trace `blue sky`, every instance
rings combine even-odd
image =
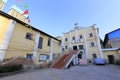
[[[109,32],[114,30],[120,27],[120,0],[24,0],[20,1],[14,0],[8,0],[6,4],[3,9],[3,11],[8,12],[11,6],[14,4],[16,5],[23,10],[25,10],[24,5],[25,4],[29,5],[28,6],[30,19],[31,19],[31,24],[35,27],[55,37],[57,36],[61,36],[63,32],[67,32],[74,27],[74,23],[78,22],[79,26],[88,27],[94,24],[97,24],[97,26],[99,29],[99,33],[101,38],[104,39],[104,35]]]

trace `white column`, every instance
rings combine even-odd
[[[85,50],[84,52],[87,60],[88,57],[88,45],[86,39],[87,35],[86,34],[86,28],[82,29],[84,30],[84,36],[85,46]]]
[[[4,58],[6,53],[7,48],[13,33],[16,22],[17,21],[15,21],[11,19],[9,22],[8,27],[5,34],[1,44],[0,45],[0,50],[1,48],[0,53],[0,61],[3,61]],[[2,27],[4,27],[3,25]],[[2,49],[3,49],[3,50],[2,51]]]
[[[97,31],[97,28],[95,28],[97,41],[98,46],[100,53],[102,59],[103,57],[102,51],[100,43],[100,39],[99,35]]]
[[[50,48],[50,61],[52,61],[53,57],[53,38],[51,38],[51,40],[50,45],[51,43]]]
[[[39,42],[40,34],[41,33],[37,32],[35,40],[35,44],[33,54],[33,61],[36,62],[37,53],[38,49]]]

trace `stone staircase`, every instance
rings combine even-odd
[[[62,55],[62,57],[61,57],[54,63],[53,64],[51,67],[52,68],[62,69],[66,67],[65,66],[74,54],[75,54],[79,51],[75,50],[77,51],[70,51],[66,54]]]

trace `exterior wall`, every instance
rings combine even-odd
[[[9,14],[14,17],[26,23],[28,23],[28,21],[26,20],[24,15],[22,15],[23,11],[19,11],[16,9],[20,9],[14,5],[12,5],[14,6],[10,9]]]
[[[9,30],[9,28],[10,20],[1,15],[0,16],[0,62],[3,61],[6,51],[6,49],[8,45],[8,39],[10,38],[7,37],[9,32],[12,30]],[[9,35],[10,37],[10,34]]]
[[[114,38],[116,39],[111,39],[109,40],[109,44],[110,44],[112,48],[120,48],[120,38]]]
[[[25,37],[27,32],[31,33],[31,31],[30,28],[25,27],[25,26],[18,23],[16,23],[14,31],[9,44],[7,50],[5,57],[5,59],[13,57],[18,57],[18,56],[26,58],[26,54],[33,54],[35,45],[36,45],[35,41],[26,39]],[[48,46],[48,40],[50,37],[44,34],[40,33],[40,37],[44,38],[43,39],[42,49],[40,49],[38,48],[36,56],[37,56],[36,58],[36,62],[34,63],[39,64],[40,62],[40,56],[41,54],[45,54],[49,56],[50,58],[50,47],[52,46]],[[59,54],[60,52],[60,42],[56,40],[53,40],[53,47],[52,54]],[[34,34],[33,39],[37,38],[36,37],[36,34],[37,32],[33,30],[32,30]]]
[[[71,49],[69,50],[73,49],[73,46],[77,46],[78,49],[79,47],[79,45],[84,45],[84,38],[80,39],[82,40],[78,42],[76,41],[79,40],[79,36],[82,35],[82,38],[84,34],[82,29],[77,29],[79,30],[72,30],[69,32],[68,33],[64,33],[64,46],[68,46],[68,50]],[[74,42],[72,39],[74,36],[76,40]],[[65,41],[65,38],[69,39],[67,40],[69,41]]]
[[[70,44],[70,37],[69,33],[65,33],[64,36],[64,41],[63,39],[64,43],[64,47],[67,46],[70,46],[69,42]],[[65,41],[65,38],[67,38],[67,41]],[[69,48],[70,47],[68,47],[68,48]],[[65,48],[65,50],[66,50],[66,49]],[[68,50],[68,49],[67,48],[67,50]]]
[[[53,40],[53,54],[60,54],[61,43],[59,41]]]
[[[7,59],[13,57],[22,57],[27,58],[27,54],[32,54],[32,59],[36,62],[34,63],[39,64],[40,62],[41,53],[42,55],[47,55],[47,59],[45,60],[53,60],[53,55],[56,54],[56,55],[60,54],[61,48],[61,41],[56,39],[57,38],[52,37],[46,33],[43,32],[35,29],[33,28],[35,30],[31,30],[28,26],[27,28],[26,25],[22,25],[25,23],[17,23],[19,22],[17,19],[17,22],[11,19],[14,18],[10,16],[5,13],[4,12],[5,16],[1,15],[0,16],[0,24],[1,22],[0,27],[0,61],[3,61],[3,59]],[[43,39],[42,46],[41,50],[39,47],[38,49],[39,42],[39,38],[42,37]],[[31,39],[27,39],[26,36],[27,33],[29,33],[33,34],[32,39],[31,41]],[[51,38],[50,45],[48,45],[48,42]],[[15,15],[14,17],[16,17]],[[11,13],[12,15],[12,12]],[[3,53],[5,54],[2,54]]]
[[[120,49],[118,50],[117,51],[119,55],[120,58]]]
[[[112,48],[112,47],[109,41],[108,42],[105,46],[105,48]]]
[[[35,44],[34,41],[26,39],[25,37],[27,32],[31,32],[30,28],[28,28],[18,23],[16,23],[14,31],[9,44],[8,47],[6,54],[5,59],[8,58],[22,56],[20,57],[25,57],[26,59],[26,55],[27,53],[32,54],[34,49]],[[37,37],[36,36],[35,37],[36,33],[37,32],[33,31],[34,35],[33,38]]]
[[[48,41],[49,37],[41,33],[40,37],[44,38],[43,39],[42,49],[38,49],[38,51],[40,51],[42,53],[49,55],[50,50],[50,46],[46,45],[48,44]]]
[[[106,50],[101,52],[103,52],[103,55],[106,63],[109,63],[108,56],[109,55],[113,55],[115,60],[116,63],[116,60],[120,59],[120,57],[117,51],[116,50],[112,51],[110,50]]]
[[[0,45],[2,43],[4,36],[8,27],[9,21],[9,19],[4,17],[5,16],[0,15]]]
[[[37,60],[37,64],[39,64],[40,60],[40,55],[42,54],[50,56],[48,57],[50,58],[46,60],[53,60],[53,57],[55,53],[56,55],[60,53],[60,47],[59,43],[61,42],[58,41],[53,39],[53,41],[51,37],[51,39],[53,42],[52,41],[50,46],[48,46],[48,41],[50,37],[43,34],[39,34],[41,35],[39,36],[43,38],[43,42],[42,49],[40,49],[38,48]]]
[[[70,49],[71,46],[73,51],[73,46],[77,46],[77,49],[79,49],[79,45],[83,45],[83,49],[85,50],[85,55],[88,60],[94,59],[93,58],[93,54],[96,54],[98,58],[99,57],[102,57],[102,55],[100,43],[99,37],[98,28],[94,27],[96,26],[90,26],[92,27],[83,28],[83,27],[73,30],[69,31],[71,32],[64,33],[64,41],[63,39],[64,43],[63,41],[64,44],[64,48],[67,48],[65,46],[69,46],[67,47],[69,48],[64,50],[67,51]],[[72,41],[72,37],[74,36],[76,40],[74,41]],[[91,42],[95,43],[94,44],[94,46],[91,46]],[[93,37],[90,37],[90,33],[92,33]],[[82,39],[80,39],[80,35],[82,35]],[[69,39],[67,40],[69,41],[65,41],[65,38]]]
[[[99,47],[98,48],[99,44],[98,46],[98,39],[97,41],[98,38],[95,30],[97,29],[95,28],[90,27],[86,29],[86,37],[87,43],[86,43],[88,46],[88,58],[91,59],[93,58],[92,54],[96,54],[98,56],[96,57],[101,57]],[[92,47],[91,45],[91,41],[92,43],[93,41],[95,46]],[[89,34],[92,33],[93,35],[93,37],[90,37]]]
[[[43,54],[50,56],[50,46],[46,45],[48,44],[48,41],[49,37],[41,33],[40,36],[41,37],[43,38],[42,49],[39,49],[38,47],[38,53],[37,51],[38,55],[37,53],[37,59],[36,60],[37,62],[35,63],[39,64],[40,62],[40,55]]]

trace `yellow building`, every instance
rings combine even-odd
[[[2,10],[4,6],[7,1],[8,0],[0,0],[0,10]]]
[[[112,31],[106,34],[104,40],[104,44],[103,42],[104,49],[102,49],[104,58],[107,64],[108,63],[117,63],[115,62],[120,61],[120,34],[119,36],[120,32],[120,28],[117,29]]]
[[[26,23],[28,23],[27,19],[25,19],[26,17],[27,16],[22,14],[25,13],[19,8],[15,5],[13,5],[10,9],[8,14],[22,21]]]
[[[88,27],[79,27],[76,23],[75,26],[72,30],[68,31],[70,32],[63,33],[62,39],[62,43],[63,49],[61,49],[66,51],[73,50],[81,50],[80,55],[79,53],[78,58],[82,59],[86,59],[92,61],[93,61],[93,59],[97,57],[102,58],[103,58],[103,55],[101,49],[99,34],[99,29],[95,26],[97,25],[95,25]]]
[[[116,61],[120,61],[120,49],[118,48],[105,48],[107,49],[102,49],[104,59],[106,63],[113,63],[111,64],[118,62]]]
[[[56,56],[60,54],[61,48],[61,41],[54,37],[53,37],[50,35],[25,23],[16,18],[5,13],[1,11],[0,12],[0,61],[4,61],[2,60],[7,59],[12,57],[16,57],[20,56],[31,60],[31,59],[37,64],[38,64],[42,61],[47,60],[53,60]]]

